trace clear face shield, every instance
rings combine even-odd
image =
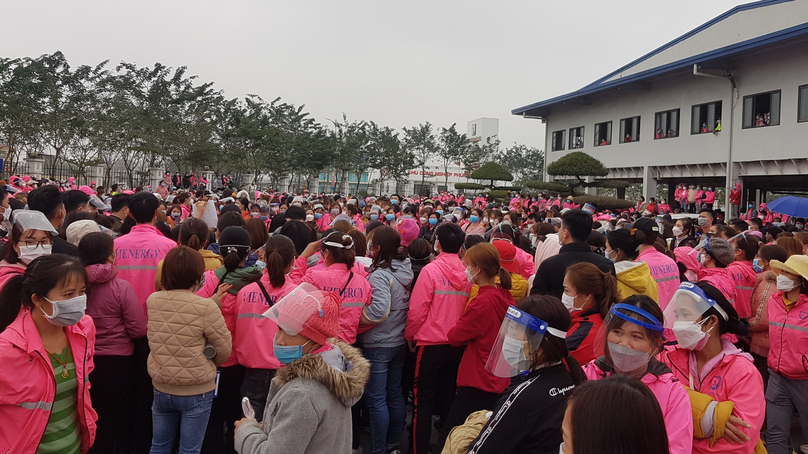
[[[702,331],[702,327],[709,317],[701,318],[711,308],[715,308],[720,316],[727,320],[728,316],[716,301],[705,294],[702,289],[690,282],[683,282],[664,311],[665,329],[671,329],[681,347],[690,350],[701,350],[706,343],[709,332]]]
[[[545,334],[563,338],[567,337],[565,332],[551,327],[545,322],[515,307],[509,307],[496,340],[485,367],[487,371],[496,376],[504,378],[516,376],[525,373],[530,369],[533,355],[538,349]]]
[[[302,283],[265,312],[262,316],[275,320],[279,327],[287,334],[294,337],[306,328],[311,316],[315,314],[323,315],[322,307],[326,294],[311,284],[307,283]]]
[[[13,220],[18,229],[23,233],[29,230],[40,230],[45,231],[53,235],[58,235],[58,233],[44,214],[38,211],[28,210],[15,210],[13,213]]]
[[[637,377],[642,376],[650,359],[658,353],[662,342],[664,328],[662,322],[644,309],[626,303],[620,303],[613,306],[604,321],[596,337],[594,351],[596,357],[604,357],[607,363],[614,368],[617,373],[621,373]]]

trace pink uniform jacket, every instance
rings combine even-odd
[[[17,317],[0,336],[0,414],[0,453],[35,454],[51,413],[56,391],[53,367],[28,309],[22,309]],[[84,316],[77,325],[65,327],[78,382],[77,400],[78,425],[81,432],[81,454],[86,453],[95,439],[97,415],[92,406],[88,377],[94,368],[95,327],[90,316]]]
[[[752,429],[740,428],[751,440],[741,446],[733,444],[722,438],[711,447],[709,439],[695,439],[693,443],[693,453],[729,453],[752,454],[759,439],[762,426],[764,421],[766,404],[762,377],[754,365],[751,355],[743,352],[726,340],[722,340],[723,351],[704,365],[700,373],[697,370],[695,355],[690,351],[678,348],[672,351],[663,351],[661,358],[670,368],[674,376],[682,382],[689,384],[691,377],[694,390],[712,397],[717,402],[731,401],[735,404],[733,413],[751,425]],[[700,420],[693,423],[700,424]]]
[[[798,380],[808,380],[808,337],[808,295],[800,295],[799,300],[790,310],[786,309],[782,291],[773,295],[767,305],[769,320],[769,333],[770,347],[768,359],[768,366],[777,373],[788,378]]]
[[[155,281],[157,265],[166,255],[169,250],[177,246],[175,242],[164,236],[153,226],[149,224],[139,224],[131,228],[130,233],[117,238],[114,242],[116,256],[115,261],[118,271],[117,277],[128,281],[134,289],[145,313],[147,314],[146,301],[151,294],[155,292]]]
[[[448,344],[448,332],[454,327],[465,308],[469,298],[470,285],[465,275],[465,266],[457,254],[440,253],[433,262],[428,264],[422,269],[411,295],[407,323],[404,334],[407,341],[416,341],[418,345],[431,345]]]
[[[322,270],[309,269],[302,280],[309,283],[326,292],[334,292],[341,295],[342,301],[340,312],[340,331],[339,338],[349,344],[353,344],[355,341],[363,309],[370,304],[372,287],[365,278],[354,272],[349,282],[350,273],[346,264],[336,263]]]
[[[693,421],[691,405],[686,389],[680,381],[676,379],[668,367],[664,364],[652,359],[648,366],[649,370],[641,379],[651,390],[657,398],[662,411],[668,436],[670,454],[691,454],[693,442]],[[589,380],[597,380],[612,375],[613,371],[601,357],[584,365],[584,372]]]
[[[649,266],[651,275],[657,285],[659,298],[658,302],[663,310],[671,300],[680,283],[680,279],[679,270],[676,262],[666,255],[657,251],[654,247],[650,247],[639,254],[636,261],[643,261]]]
[[[294,289],[297,285],[287,278],[283,286],[276,288],[271,286],[268,274],[264,274],[260,280],[270,298],[268,302],[257,283],[253,283],[246,286],[238,293],[235,304],[236,326],[233,349],[238,358],[238,362],[248,368],[263,369],[276,369],[282,366],[274,355],[273,342],[278,328],[275,321],[262,316],[263,313]]]
[[[752,267],[752,263],[748,261],[732,262],[727,268],[735,284],[735,308],[740,318],[746,318],[751,316],[751,300],[756,280],[757,274]]]

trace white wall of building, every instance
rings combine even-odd
[[[486,144],[486,139],[490,138],[492,139],[499,134],[499,118],[491,118],[483,117],[474,120],[468,121],[466,134],[469,139],[473,141],[478,141],[482,144]]]

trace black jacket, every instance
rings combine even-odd
[[[567,400],[571,395],[574,388],[573,380],[564,363],[532,372],[522,384],[511,391],[502,394],[489,420],[473,443],[468,454],[479,454],[490,453],[503,454],[507,453],[554,454],[558,452],[562,437],[561,429]]]
[[[558,254],[543,261],[537,271],[530,294],[547,294],[561,298],[563,291],[563,282],[567,267],[575,263],[586,262],[594,264],[603,272],[611,272],[614,276],[615,272],[614,264],[607,258],[592,251],[589,245],[584,242],[577,242],[562,246]]]
[[[65,254],[74,257],[78,257],[78,248],[60,237],[56,236],[52,238],[52,254]]]

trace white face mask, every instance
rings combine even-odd
[[[779,291],[786,292],[793,290],[796,285],[795,281],[781,274],[777,276],[776,282],[776,286]]]
[[[524,351],[524,347],[527,341],[522,341],[509,337],[504,337],[502,347],[503,359],[511,366],[517,369],[527,361]]]
[[[19,246],[20,250],[19,259],[23,264],[28,265],[34,260],[42,256],[50,255],[52,252],[52,245],[48,244],[46,245],[44,244],[33,249],[30,249],[24,246]]]
[[[608,345],[610,354],[614,367],[618,372],[627,373],[632,372],[646,365],[650,360],[651,356],[646,352],[639,351],[625,346],[609,342]]]
[[[701,330],[702,325],[710,318],[706,318],[700,322],[688,321],[675,321],[672,329],[677,340],[680,346],[685,349],[699,351],[703,349],[707,341],[709,332],[712,328],[706,332]]]
[[[428,221],[428,219],[424,217],[420,217],[422,218],[419,218],[420,223],[422,224],[426,224]]]
[[[306,220],[307,222],[311,222],[314,221],[314,216],[313,214],[310,214],[306,215]]]
[[[581,308],[575,307],[574,302],[577,295],[576,296],[572,296],[565,294],[567,293],[562,293],[562,297],[561,300],[564,305],[570,313],[574,312],[575,311],[581,310]]]
[[[677,226],[674,226],[672,230],[674,236],[676,237],[680,236],[684,233],[683,229]]]
[[[58,301],[52,301],[46,298],[44,298],[52,304],[53,311],[52,315],[48,315],[40,306],[40,309],[47,320],[55,326],[72,326],[79,322],[85,314],[87,297],[86,294],[69,299]]]
[[[473,283],[474,279],[479,272],[479,270],[476,274],[472,274],[469,270],[468,267],[465,271],[465,274],[469,283]]]
[[[436,239],[433,245],[433,249],[436,254],[439,254],[438,245],[438,240]]]

